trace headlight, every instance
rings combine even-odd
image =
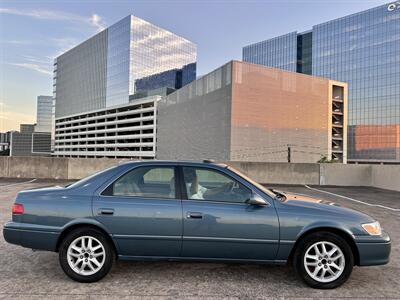
[[[366,223],[361,225],[366,232],[371,235],[381,235],[382,232],[380,224],[378,221],[377,221],[370,223]]]

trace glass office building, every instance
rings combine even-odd
[[[243,48],[243,61],[282,69],[295,72],[296,71],[297,57],[297,32],[293,32],[288,34],[250,45]]]
[[[37,99],[37,118],[35,127],[35,131],[38,132],[52,132],[52,130],[54,126],[54,101],[52,96],[38,96]]]
[[[54,64],[54,96],[56,100],[55,139],[54,155],[65,157],[113,157],[142,159],[155,157],[156,127],[156,105],[160,97],[169,93],[196,79],[196,45],[186,39],[134,16],[130,15],[58,57]]]
[[[196,45],[186,39],[134,16],[130,15],[56,58],[54,64],[53,94],[56,101],[56,118],[106,108],[117,105],[129,104],[130,99],[138,99],[142,94],[143,98],[150,91],[162,88],[177,89],[196,79]]]
[[[394,2],[314,26],[311,31],[303,33],[289,33],[290,38],[285,49],[280,43],[283,38],[277,38],[254,44],[243,48],[243,61],[286,69],[286,66],[279,66],[283,53],[276,53],[270,49],[283,49],[288,57],[293,57],[293,42],[297,59],[295,71],[302,73],[343,81],[349,83],[348,132],[348,161],[369,162],[400,162],[400,9],[399,2]]]

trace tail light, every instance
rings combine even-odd
[[[24,213],[24,208],[23,204],[21,204],[15,203],[14,205],[13,203],[12,210],[12,214],[15,215],[19,215]]]

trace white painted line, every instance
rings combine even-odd
[[[0,185],[0,187],[7,187],[17,185],[29,183],[31,183],[37,180],[36,178],[34,179],[33,179],[29,181],[23,182],[19,182],[11,184]]]
[[[377,204],[373,204],[365,202],[355,199],[341,195],[326,191],[310,187],[307,185],[305,185],[305,187],[311,190],[312,190],[324,193],[338,197],[348,200],[358,203],[363,204],[369,206],[377,207],[393,211],[400,211],[400,209],[389,207]]]

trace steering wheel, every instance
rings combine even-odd
[[[225,192],[229,192],[229,193],[233,191],[235,185],[234,182],[231,182],[227,183],[225,188],[224,191]]]

